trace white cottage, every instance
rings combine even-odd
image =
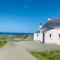
[[[34,41],[39,41],[43,43],[52,43],[59,44],[60,46],[60,18],[54,19],[52,19],[48,18],[48,20],[42,27],[40,24],[40,27],[39,31],[35,32],[34,35]]]

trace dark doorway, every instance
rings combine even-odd
[[[43,33],[43,43],[45,43],[45,33]]]

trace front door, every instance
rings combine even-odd
[[[43,43],[45,43],[45,33],[43,33]]]

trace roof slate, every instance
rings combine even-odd
[[[48,30],[51,29],[55,28],[56,27],[60,27],[60,18],[56,18],[58,19],[51,19],[51,20],[46,22],[42,27],[41,29],[43,29],[47,30],[48,28]]]

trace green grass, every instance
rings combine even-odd
[[[32,51],[31,54],[37,58],[39,60],[60,60],[60,51],[54,50],[55,51],[43,52],[36,52]]]
[[[16,42],[25,41],[32,41],[33,40],[32,36],[23,36],[21,37],[16,39]]]
[[[13,41],[14,39],[14,42],[27,41],[32,41],[33,40],[33,36],[31,35],[21,35],[23,36],[19,35],[21,36],[9,35],[0,35],[0,40]]]
[[[1,39],[0,44],[0,48],[4,46],[6,46],[4,45],[8,42],[6,41],[2,41]]]

